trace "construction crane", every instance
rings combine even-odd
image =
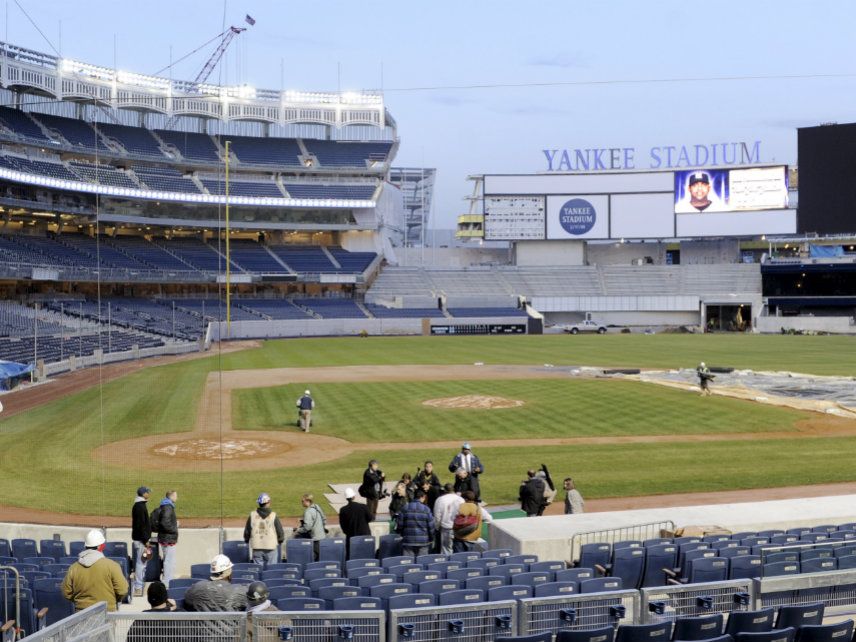
[[[218,64],[232,40],[239,34],[246,31],[246,27],[232,26],[221,34],[222,38],[216,49],[206,62],[204,66],[194,80],[194,84],[200,84],[205,82]]]

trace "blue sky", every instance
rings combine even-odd
[[[224,67],[211,78],[278,90],[284,66],[284,88],[315,90],[384,88],[388,107],[398,123],[401,147],[395,164],[438,168],[434,213],[439,227],[452,227],[470,189],[468,173],[527,173],[547,170],[543,148],[634,147],[644,160],[651,146],[761,140],[761,161],[796,163],[796,127],[856,120],[856,40],[852,36],[856,7],[852,0],[779,1],[757,0],[698,2],[621,0],[449,2],[317,2],[185,0],[116,1],[18,0],[52,43],[66,57],[113,66],[137,72],[152,73],[176,59],[221,32],[225,10],[226,24],[239,24],[248,12],[258,22],[231,47]],[[5,0],[8,19],[3,36],[13,43],[48,52],[52,49],[12,0]],[[193,78],[213,45],[174,68],[173,78]],[[710,80],[738,76],[749,80]]]

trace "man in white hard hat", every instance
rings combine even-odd
[[[188,611],[206,612],[217,611],[242,611],[246,609],[247,598],[242,586],[235,586],[231,584],[233,564],[230,559],[222,554],[218,554],[212,559],[210,567],[210,579],[197,582],[188,589],[184,597],[184,608]]]
[[[311,426],[311,413],[315,406],[315,403],[312,397],[309,389],[307,389],[302,396],[295,402],[299,412],[299,423],[301,430],[308,433]]]
[[[128,593],[129,585],[118,563],[105,557],[103,553],[105,538],[101,530],[93,529],[87,535],[84,542],[85,548],[80,553],[76,562],[70,566],[62,583],[62,591],[65,598],[75,603],[75,610],[79,611],[100,602],[106,602],[108,611],[117,611],[117,605]]]
[[[716,376],[711,373],[709,369],[703,361],[698,366],[696,370],[699,382],[702,397],[703,396],[712,394],[708,383]]]
[[[371,535],[371,530],[369,524],[373,520],[375,516],[371,514],[365,504],[355,501],[356,493],[351,487],[345,489],[344,494],[347,504],[339,510],[339,520],[340,526],[348,541],[355,536],[360,536]]]

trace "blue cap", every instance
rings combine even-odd
[[[257,502],[260,506],[269,503],[271,500],[270,496],[266,493],[261,493],[258,498]]]
[[[462,445],[462,449],[471,450],[471,448],[469,442],[464,442]]]
[[[146,486],[142,486],[137,489],[137,495],[141,497],[145,494],[147,493],[151,493],[151,489]]]

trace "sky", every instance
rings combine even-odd
[[[211,80],[271,89],[326,90],[383,89],[387,107],[397,122],[400,147],[394,165],[437,168],[433,217],[437,228],[453,228],[457,215],[467,212],[468,175],[490,173],[535,173],[549,169],[544,150],[635,147],[635,168],[648,170],[650,147],[760,141],[760,162],[797,164],[796,127],[856,121],[856,3],[851,0],[724,0],[708,3],[667,0],[461,1],[435,0],[431,3],[375,1],[189,0],[5,0],[4,39],[16,45],[138,73],[154,73],[221,33],[224,24],[241,24],[248,13],[257,23],[237,38]],[[172,78],[193,79],[215,47],[212,43],[173,68]]]

